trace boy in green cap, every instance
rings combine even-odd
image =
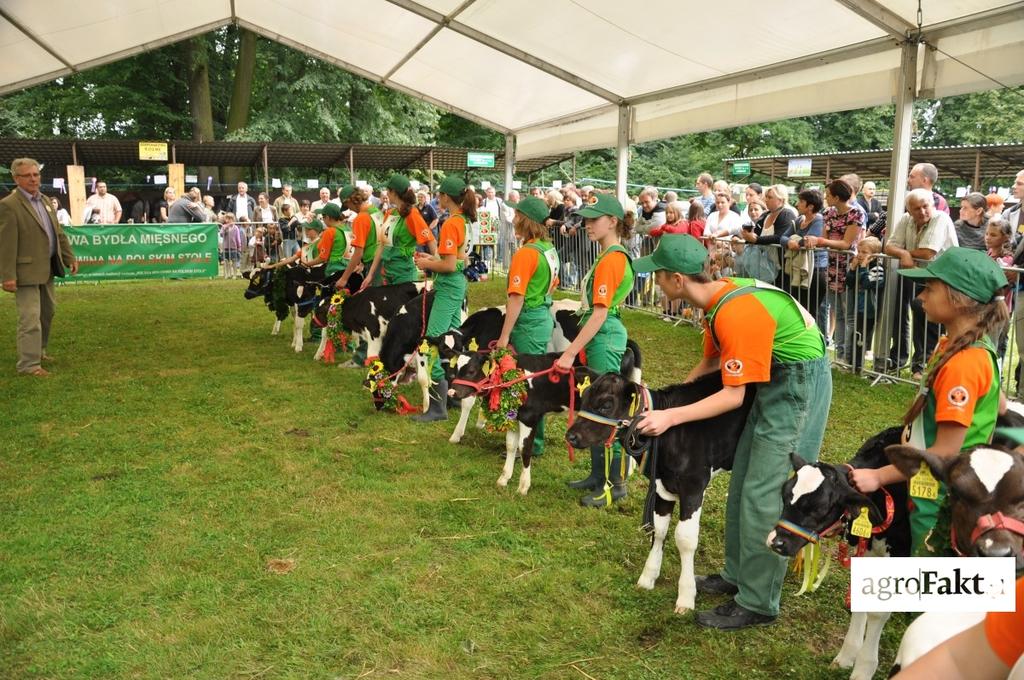
[[[607,194],[598,194],[595,201],[578,212],[583,219],[588,238],[601,246],[601,252],[583,281],[582,318],[578,335],[555,363],[561,370],[569,370],[580,353],[585,350],[585,364],[597,373],[619,372],[626,347],[627,331],[620,318],[619,308],[631,291],[635,278],[629,255],[622,245],[622,241],[630,237],[634,220],[633,213],[626,213],[617,199]],[[570,488],[587,489],[594,491],[581,499],[581,504],[590,507],[606,507],[626,496],[627,492],[620,444],[616,441],[612,449],[612,459],[607,461],[604,446],[591,447],[591,473],[587,478],[569,483]]]
[[[919,296],[928,321],[945,326],[947,335],[940,339],[923,375],[919,392],[904,417],[904,424],[909,427],[909,444],[942,457],[957,456],[963,449],[990,442],[998,415],[1004,408],[996,350],[989,336],[1007,321],[1008,313],[1004,296],[1008,283],[1004,272],[985,252],[954,246],[924,267],[898,270],[899,275],[924,281],[924,287]],[[915,556],[952,556],[949,540],[949,508],[944,484],[934,478],[926,466],[910,480],[912,552]],[[871,493],[880,487],[908,479],[894,465],[876,469],[858,469],[849,473],[850,482],[862,493]]]
[[[664,234],[652,255],[634,261],[637,272],[655,272],[655,281],[670,300],[684,300],[705,310],[704,357],[685,378],[688,382],[713,371],[722,371],[723,389],[698,402],[678,408],[649,411],[637,426],[640,432],[653,437],[678,424],[710,418],[741,406],[748,384],[757,386],[757,395],[735,453],[726,509],[725,566],[721,574],[697,578],[697,591],[707,594],[728,594],[736,597],[718,608],[696,614],[697,624],[718,629],[735,629],[771,623],[777,618],[787,560],[771,551],[765,541],[782,512],[781,490],[791,470],[790,454],[796,452],[808,461],[816,461],[822,442],[832,394],[832,381],[824,341],[813,319],[789,293],[754,279],[724,278],[712,282],[706,273],[707,250],[689,234]]]
[[[417,245],[427,245],[431,255],[437,255],[437,247],[433,234],[416,207],[416,199],[409,180],[405,176],[394,174],[386,185],[390,207],[386,213],[380,232],[380,243],[369,271],[365,279],[371,281],[380,273],[384,284],[389,285],[416,281],[419,277],[413,258]]]
[[[445,178],[440,187],[440,206],[451,215],[441,227],[436,255],[419,252],[414,253],[414,265],[421,270],[435,273],[435,295],[425,332],[426,337],[436,337],[461,325],[461,312],[466,296],[467,281],[463,274],[467,221],[475,221],[477,200],[474,191],[456,176],[452,175]],[[431,364],[431,380],[434,387],[429,397],[429,411],[413,418],[419,422],[429,422],[447,419],[447,402],[448,386],[442,365],[435,357]]]

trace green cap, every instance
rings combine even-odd
[[[352,185],[347,184],[338,189],[338,199],[342,201],[348,200],[356,190],[356,187]]]
[[[597,218],[605,215],[614,216],[621,220],[624,218],[624,210],[620,202],[610,194],[597,194],[595,201],[578,211],[578,215],[584,218]]]
[[[945,251],[924,267],[898,270],[899,275],[914,279],[938,279],[960,292],[981,303],[988,303],[1004,288],[1008,286],[1006,276],[998,264],[984,252],[970,248],[954,247]]]
[[[314,229],[318,231],[322,231],[325,225],[319,220],[314,219],[308,222],[303,225],[305,229]]]
[[[1002,436],[1012,441],[1018,445],[1024,444],[1024,427],[1016,427],[1014,428],[996,428],[995,433],[998,436]]]
[[[660,237],[657,247],[651,255],[633,260],[632,265],[635,272],[644,273],[662,270],[689,275],[696,275],[703,272],[708,257],[708,253],[704,246],[695,238],[688,234],[666,234]]]
[[[393,174],[386,184],[386,188],[394,191],[401,196],[410,189],[410,183],[409,179],[402,175],[398,174]]]
[[[457,198],[462,194],[466,187],[465,182],[457,176],[453,175],[448,175],[441,183],[439,187],[439,191],[444,194]]]
[[[337,219],[341,219],[342,213],[341,208],[337,203],[329,202],[323,206],[315,210],[314,213],[322,215],[325,217],[329,217]]]
[[[522,213],[528,218],[537,223],[544,224],[550,212],[545,202],[537,197],[529,196],[518,202],[508,202],[507,205]]]

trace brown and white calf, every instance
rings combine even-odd
[[[722,470],[731,470],[736,449],[755,395],[755,389],[748,385],[742,407],[715,417],[672,427],[657,438],[658,454],[653,471],[645,471],[652,479],[655,490],[652,546],[637,584],[640,589],[652,590],[661,572],[664,546],[675,505],[679,504],[679,521],[674,531],[681,563],[675,612],[682,613],[694,609],[696,590],[693,562],[698,542],[700,518],[704,495],[712,476]],[[632,404],[642,404],[641,410],[671,408],[697,402],[723,389],[721,375],[716,371],[691,382],[648,391],[647,396],[642,386],[618,374],[605,374],[595,380],[582,396],[581,413],[595,414],[608,423],[580,416],[567,431],[566,439],[574,448],[606,444],[617,426],[635,416],[631,411]]]

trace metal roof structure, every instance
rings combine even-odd
[[[467,170],[467,152],[482,151],[495,154],[495,172],[500,172],[504,164],[504,150],[487,150],[453,147],[355,144],[326,143],[320,144],[241,142],[174,140],[168,141],[168,161],[139,161],[139,140],[6,139],[0,139],[0,164],[6,164],[16,157],[31,157],[63,174],[65,165],[148,167],[174,161],[190,166],[226,166],[263,167],[265,149],[268,168],[346,168],[354,170],[377,170],[432,169],[448,172]],[[571,153],[516,161],[516,171],[528,174],[571,158]]]
[[[725,158],[726,177],[732,178],[740,176],[732,174],[732,167],[738,162],[749,163],[751,172],[770,177],[774,181],[796,180],[802,182],[822,182],[849,173],[857,173],[862,180],[889,181],[893,149],[887,149]],[[986,180],[1011,177],[1024,168],[1024,143],[1017,143],[949,146],[917,147],[910,150],[910,164],[925,162],[933,163],[940,172],[940,183],[951,177],[974,187],[984,186]],[[788,164],[791,159],[812,159],[810,176],[787,178]]]
[[[667,20],[683,26],[708,8],[669,0],[628,3],[615,0],[346,0],[343,12],[333,3],[316,0],[5,0],[0,6],[0,95],[208,32],[232,23],[514,137],[517,157],[527,159],[651,140],[699,131],[891,103],[901,97],[909,63],[915,67],[912,97],[935,98],[1024,83],[1024,2],[1000,0],[923,0],[919,25],[918,0],[787,0],[767,8],[761,0],[732,0],[726,11],[731,17],[760,17],[757,21],[733,22],[726,31],[688,31],[683,41],[664,31]]]

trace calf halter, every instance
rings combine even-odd
[[[1024,537],[1024,522],[1012,517],[1004,515],[1001,511],[980,516],[970,537],[970,545],[974,546],[984,534],[994,530],[1004,530]],[[958,556],[964,556],[957,543],[955,528],[951,523],[950,534],[952,548]]]
[[[626,426],[634,430],[640,416],[652,408],[652,398],[649,389],[643,385],[638,385],[638,390],[634,392],[634,397],[630,406],[627,418],[619,419],[608,417],[594,412],[581,409],[577,411],[578,417],[607,426],[612,429],[605,444],[606,449],[612,445],[619,431]]]

